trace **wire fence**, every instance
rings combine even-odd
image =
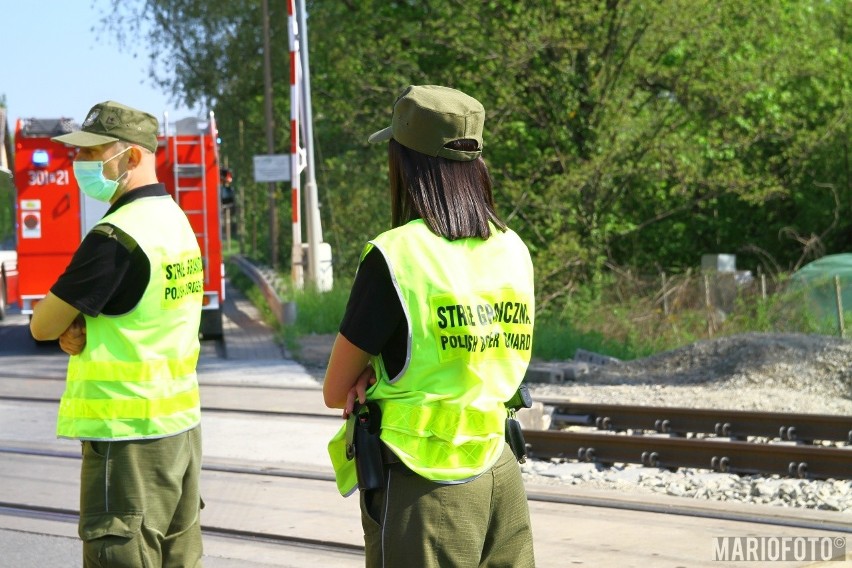
[[[625,305],[635,323],[643,319],[671,323],[685,318],[703,317],[707,337],[713,338],[727,326],[734,328],[727,332],[748,331],[771,331],[817,333],[846,336],[847,320],[852,319],[852,301],[847,301],[844,309],[844,286],[840,275],[827,276],[823,281],[805,283],[785,275],[770,277],[764,274],[753,275],[750,271],[722,271],[708,270],[677,273],[638,274],[611,268],[611,280],[605,291],[605,303]],[[852,287],[847,293],[852,294]]]

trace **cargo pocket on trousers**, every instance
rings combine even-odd
[[[79,535],[83,542],[84,566],[118,568],[134,568],[145,567],[149,565],[145,558],[141,534],[143,513],[99,513],[82,516],[79,525]]]

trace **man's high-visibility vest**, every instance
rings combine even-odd
[[[164,437],[194,428],[200,421],[200,406],[196,367],[200,349],[198,337],[204,281],[202,261],[197,240],[185,214],[169,196],[138,198],[105,217],[95,230],[126,242],[124,232],[144,251],[150,262],[150,280],[138,305],[128,313],[117,316],[86,317],[86,346],[80,354],[70,358],[65,391],[60,402],[57,431],[59,437],[101,440],[122,440]]]

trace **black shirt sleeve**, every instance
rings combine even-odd
[[[129,312],[137,305],[142,296],[150,278],[150,262],[139,246],[132,247],[132,252],[120,240],[95,231],[90,231],[85,237],[63,273],[50,290],[54,295],[73,306],[86,315],[94,317],[102,313],[109,315],[119,315]]]
[[[340,326],[340,333],[356,346],[373,355],[381,354],[388,372],[394,377],[401,369],[406,358],[408,330],[400,299],[393,284],[387,263],[379,250],[373,247],[360,265],[356,274],[344,316]]]

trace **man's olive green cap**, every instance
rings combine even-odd
[[[408,86],[396,100],[393,107],[393,116],[391,126],[375,133],[369,137],[368,142],[373,143],[386,141],[392,138],[407,148],[435,157],[439,156],[456,161],[471,161],[480,156],[483,142],[484,108],[477,100],[455,89],[432,85]],[[473,151],[454,150],[445,147],[447,143],[463,139],[477,140],[479,150]]]
[[[52,138],[52,140],[78,147],[88,147],[111,143],[120,140],[141,146],[153,152],[157,150],[157,137],[159,126],[157,119],[151,114],[129,107],[113,101],[106,101],[92,107],[82,125],[81,130]]]

